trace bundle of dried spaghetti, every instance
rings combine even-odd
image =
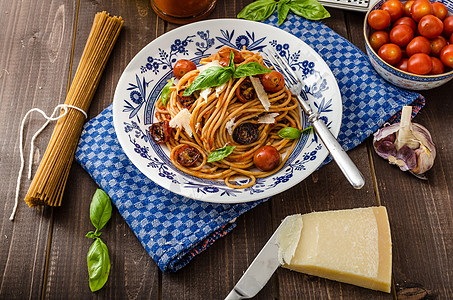
[[[66,97],[65,104],[68,111],[63,117],[59,118],[47,148],[27,193],[25,200],[30,207],[43,205],[60,206],[65,187],[78,141],[85,118],[84,112],[88,110],[108,58],[120,32],[123,22],[121,17],[111,16],[104,11],[96,14],[89,36],[74,78]]]

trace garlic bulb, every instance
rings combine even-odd
[[[412,106],[404,106],[402,111],[401,122],[379,129],[374,135],[373,145],[377,154],[391,163],[396,165],[403,171],[409,171],[413,174],[422,179],[426,179],[423,174],[430,169],[433,165],[436,154],[436,149],[429,132],[424,126],[415,123],[411,123]]]

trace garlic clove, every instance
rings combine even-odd
[[[436,149],[430,133],[424,126],[411,122],[412,107],[406,105],[402,111],[401,122],[379,129],[374,135],[373,145],[377,154],[383,158],[388,160],[390,164],[396,165],[403,171],[407,171],[422,179],[427,179],[423,174],[427,171],[432,168],[436,154]]]

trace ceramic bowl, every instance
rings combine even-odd
[[[418,75],[400,70],[382,60],[372,48],[368,38],[373,30],[368,24],[367,19],[370,12],[376,9],[379,9],[386,0],[379,0],[369,9],[365,17],[363,29],[365,41],[366,50],[372,65],[379,74],[386,80],[399,87],[411,90],[426,90],[438,87],[453,79],[453,70],[450,70],[449,72],[437,75]],[[437,2],[441,2],[446,5],[449,11],[449,15],[451,15],[453,11],[453,0],[435,1]]]

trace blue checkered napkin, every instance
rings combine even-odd
[[[349,150],[358,145],[401,110],[403,105],[414,105],[414,112],[418,112],[424,105],[424,99],[422,95],[399,88],[388,83],[374,70],[366,54],[322,23],[310,21],[290,13],[285,21],[281,26],[277,26],[277,15],[276,13],[263,23],[275,26],[298,37],[312,48],[324,59],[336,78],[341,92],[343,104],[343,118],[338,139],[343,148]]]
[[[193,257],[235,227],[233,219],[262,202],[230,205],[205,203],[193,200],[177,195],[156,185],[139,171],[128,159],[118,142],[113,125],[112,107],[110,106],[98,116],[85,124],[76,153],[76,159],[87,171],[101,188],[109,195],[121,214],[147,251],[164,272],[176,271],[186,265]],[[321,23],[308,21],[290,14],[287,21],[280,27],[299,37],[315,49],[327,62],[337,79],[341,91],[344,104],[344,115],[339,139],[346,149],[353,148],[370,135],[393,115],[399,111],[403,105],[413,103],[416,99],[423,100],[420,95],[396,88],[384,81],[375,73],[366,56],[354,46]],[[265,22],[276,26],[277,22],[276,15]],[[423,102],[417,106],[422,108]]]
[[[258,201],[248,204],[237,204],[233,205],[205,203],[180,196],[160,187],[146,177],[132,164],[123,151],[117,139],[113,124],[112,104],[96,117],[85,124],[75,155],[76,159],[95,181],[110,197],[122,216],[131,228],[146,250],[164,272],[176,271],[184,266],[196,255],[235,227],[233,219],[262,202]]]

